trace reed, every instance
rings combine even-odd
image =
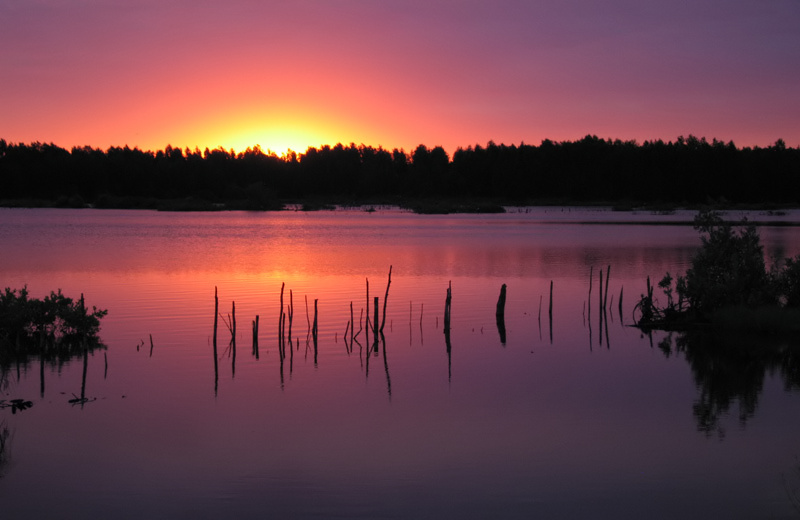
[[[370,321],[369,308],[370,304],[369,291],[369,282],[367,277],[366,279],[366,325],[367,333],[368,335],[368,330],[370,326]]]
[[[549,328],[550,344],[554,343],[553,342],[553,292],[554,284],[552,279],[550,285],[550,291],[549,314]]]
[[[312,334],[315,344],[316,344],[318,332],[318,299],[314,299],[314,318],[313,323]]]
[[[375,320],[374,318],[375,323],[373,329],[375,347],[377,350],[377,346],[379,337],[379,328],[377,324],[378,319],[377,319],[379,308],[379,297],[375,296],[374,299],[374,312]]]
[[[318,347],[318,299],[314,299],[314,319],[312,333],[313,338],[314,354],[314,364],[317,365]]]
[[[232,367],[235,371],[236,349],[236,322],[235,305],[235,301],[232,301],[232,327],[231,332],[232,336],[231,340],[232,354]]]
[[[386,310],[388,299],[389,290],[391,283],[392,264],[390,266],[386,290],[384,301],[382,319],[380,329],[381,334],[384,329],[386,317]]]
[[[215,301],[214,324],[213,339],[213,357],[214,363],[215,385],[215,395],[216,395],[218,379],[218,361],[217,340],[218,320],[219,314],[219,310],[218,291],[215,285],[215,293],[214,297]]]
[[[603,309],[603,272],[601,268],[599,271],[599,309],[601,313]]]
[[[355,334],[354,338],[355,340],[359,336],[363,329],[363,318],[364,310],[363,307],[360,311],[359,326],[359,331]]]
[[[290,300],[288,308],[288,317],[289,321],[288,334],[288,340],[289,346],[291,349],[292,341],[292,327],[294,310],[293,303],[293,292],[294,291],[290,290],[289,297]]]
[[[284,355],[284,346],[283,348],[284,340],[283,328],[284,318],[284,296],[285,282],[282,282],[280,296],[280,304],[279,315],[278,328],[279,350],[281,357],[285,356]]]

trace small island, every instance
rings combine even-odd
[[[800,333],[800,256],[779,260],[767,270],[760,238],[755,226],[745,220],[736,224],[724,221],[720,213],[708,210],[699,212],[694,221],[694,226],[701,234],[702,245],[692,259],[691,266],[685,274],[674,279],[668,271],[658,284],[663,294],[662,302],[654,295],[654,288],[648,277],[646,293],[642,295],[634,310],[637,327],[646,330],[671,330],[680,331],[711,328],[759,333]]]

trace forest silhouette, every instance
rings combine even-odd
[[[730,204],[791,205],[800,203],[800,148],[787,147],[781,139],[768,147],[747,147],[691,136],[673,141],[620,141],[589,135],[578,141],[543,141],[538,145],[500,145],[493,143],[456,149],[451,158],[442,147],[419,146],[411,152],[356,144],[310,147],[304,153],[288,152],[281,156],[256,146],[239,153],[221,148],[194,150],[171,147],[154,152],[126,146],[103,150],[86,146],[68,150],[51,143],[14,144],[0,138],[0,204],[6,206],[33,206],[184,209],[279,209],[286,203],[304,203],[310,208],[326,204],[395,204],[411,207],[419,200],[482,201],[508,205],[577,203],[588,204],[692,206],[706,204]]]

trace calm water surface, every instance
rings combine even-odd
[[[683,273],[700,242],[687,213],[655,215],[566,208],[532,209],[494,216],[421,216],[392,210],[320,212],[178,214],[137,211],[49,210],[0,210],[0,282],[9,288],[26,286],[35,298],[58,288],[108,311],[100,334],[108,349],[89,355],[84,384],[82,358],[59,364],[31,362],[2,368],[0,399],[24,398],[34,405],[25,411],[0,408],[0,434],[7,436],[0,466],[2,518],[267,518],[800,518],[800,369],[791,356],[754,340],[687,338],[657,334],[649,338],[630,326],[633,307],[649,276],[657,282],[665,272]],[[361,312],[378,296],[382,313],[390,265],[392,269],[383,340],[374,352],[372,335],[362,331],[352,345],[344,339],[352,303],[358,332]],[[761,227],[768,258],[800,254],[800,227]],[[281,364],[277,335],[282,285],[285,304],[294,301],[293,345]],[[235,309],[237,328],[235,357],[226,325],[219,323],[216,375],[212,342],[215,287],[224,319]],[[597,273],[611,265],[608,312],[601,324]],[[452,330],[448,347],[442,327],[447,284],[452,284]],[[494,315],[501,284],[507,284],[504,340]],[[750,216],[757,221],[800,221],[799,213]],[[319,332],[316,349],[308,331],[317,301]],[[253,354],[251,326],[259,315],[258,358]],[[90,402],[70,404],[83,389]],[[589,300],[589,270],[593,271],[593,297]],[[552,323],[548,314],[553,281]]]

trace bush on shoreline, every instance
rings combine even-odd
[[[675,279],[667,272],[658,285],[666,300],[665,304],[659,303],[653,295],[654,287],[647,281],[647,294],[641,296],[635,310],[639,313],[638,326],[649,329],[685,329],[714,324],[721,326],[768,332],[775,331],[800,330],[794,320],[800,308],[800,256],[786,259],[767,270],[760,238],[755,226],[745,220],[736,225],[724,221],[719,213],[714,211],[702,211],[695,217],[694,226],[701,234],[701,246],[692,259],[691,266],[684,275]]]

